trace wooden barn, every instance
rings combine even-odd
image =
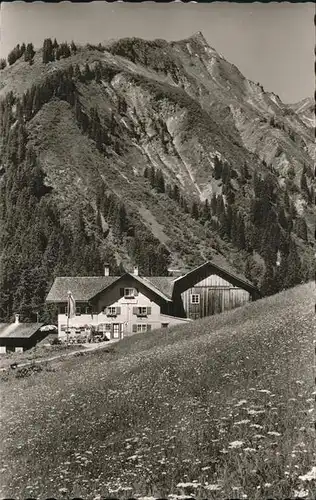
[[[179,316],[183,316],[192,319],[196,319],[220,313],[237,307],[254,300],[261,298],[257,288],[245,279],[237,276],[226,269],[219,266],[209,261],[178,278],[174,282],[173,293],[174,313]]]

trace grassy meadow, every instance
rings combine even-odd
[[[42,371],[23,378],[17,376],[17,370],[1,378],[1,436],[0,493],[2,497],[21,498],[63,498],[79,496],[86,499],[146,497],[168,498],[235,498],[257,500],[267,498],[313,498],[316,490],[316,463],[314,417],[315,394],[313,345],[315,322],[313,284],[307,284],[229,312],[181,327],[136,335],[101,351],[56,363],[50,371]]]

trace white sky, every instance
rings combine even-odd
[[[1,57],[5,57],[17,43],[33,42],[36,48],[41,46],[45,37],[56,37],[58,41],[73,40],[79,43],[96,43],[115,38],[135,36],[147,39],[162,38],[169,40],[175,40],[187,37],[200,30],[209,43],[229,61],[235,64],[246,77],[262,84],[267,91],[272,91],[279,95],[284,102],[295,102],[314,94],[315,83],[314,68],[314,3],[300,3],[236,4],[221,2],[206,4],[162,4],[146,3],[138,4],[94,2],[90,3],[77,3],[65,2],[54,4],[13,2],[1,2]]]

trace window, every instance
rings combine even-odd
[[[200,302],[200,295],[198,294],[191,294],[191,304],[199,304]]]
[[[140,316],[147,316],[147,307],[138,307],[137,310],[138,310],[137,315]]]
[[[146,332],[147,330],[147,324],[137,324],[137,330],[138,334],[140,332]]]
[[[105,328],[104,328],[106,332],[110,332],[111,330],[111,323],[107,323],[106,325],[105,323]]]
[[[116,307],[108,307],[106,310],[106,314],[109,316],[115,316],[117,314]]]
[[[138,333],[151,331],[151,325],[149,324],[142,323],[140,324],[134,324],[133,327],[133,332]]]
[[[163,323],[161,324],[162,328],[167,328],[169,324],[170,323]]]
[[[76,307],[76,315],[79,316],[81,315],[81,307]]]
[[[134,307],[133,310],[133,314],[139,316],[147,316],[151,314],[151,307],[148,307],[142,306],[140,307]]]
[[[124,297],[127,298],[133,298],[135,294],[135,292],[134,288],[124,288]]]

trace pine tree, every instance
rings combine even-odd
[[[202,222],[206,222],[206,221],[210,220],[211,216],[210,210],[210,206],[208,201],[207,198],[204,202],[201,212],[201,218]]]
[[[224,201],[222,195],[218,195],[216,198],[216,215],[219,217],[225,210],[225,206]]]
[[[219,233],[222,238],[224,238],[228,233],[228,223],[225,208],[224,206],[224,209],[219,216]]]
[[[99,61],[96,65],[95,70],[95,81],[98,83],[100,83],[102,79],[102,66],[100,62]]]
[[[306,176],[307,175],[303,172],[301,176],[300,185],[302,191],[305,196],[307,196],[308,199],[310,195],[310,194],[307,182]]]
[[[74,69],[74,77],[76,80],[80,80],[81,78],[81,73],[80,68],[78,64],[75,64]]]
[[[233,218],[232,206],[231,204],[227,206],[226,215],[226,216],[227,236],[230,241],[231,239],[232,224]]]
[[[245,234],[245,227],[243,217],[239,214],[238,213],[237,222],[237,247],[240,249],[244,249],[246,245]]]
[[[228,163],[226,161],[223,166],[222,173],[222,180],[223,184],[228,185],[230,181],[231,177],[231,169]]]
[[[75,43],[74,42],[73,40],[70,45],[71,51],[75,54],[77,51],[77,47]]]
[[[43,45],[43,52],[42,59],[43,63],[47,64],[49,62],[54,61],[54,53],[52,41],[50,38],[48,38],[44,40]]]
[[[315,205],[315,192],[313,184],[312,183],[309,193],[309,197],[308,195],[309,202],[311,205]]]
[[[149,179],[151,186],[152,187],[154,188],[156,184],[156,172],[154,167],[153,166],[150,168],[149,175]]]
[[[82,74],[82,78],[84,82],[91,80],[93,76],[93,73],[91,71],[88,63],[86,63],[84,67],[83,73]]]
[[[286,288],[292,287],[302,282],[302,273],[301,262],[298,254],[297,247],[294,241],[290,240],[288,257],[287,258],[287,266],[286,275],[284,279],[284,284]]]
[[[1,60],[0,58],[0,70],[3,70],[7,65],[6,59],[2,58]]]
[[[261,291],[264,296],[268,296],[273,294],[276,292],[275,287],[275,276],[273,267],[269,264],[266,264],[266,269],[262,280],[261,287]]]
[[[13,50],[9,52],[7,59],[8,63],[10,66],[14,64],[21,56],[22,55],[20,46],[19,44],[15,46]]]
[[[231,215],[231,242],[234,244],[232,245],[238,246],[238,213],[237,209],[235,205],[232,206]]]
[[[191,214],[192,218],[197,219],[199,218],[199,211],[198,206],[196,202],[197,201],[193,201],[191,208]]]
[[[215,215],[216,214],[217,206],[217,198],[215,193],[212,194],[211,203],[211,211],[212,215]]]
[[[214,158],[214,177],[217,181],[218,180],[221,178],[222,174],[222,170],[223,168],[221,160],[216,156]]]
[[[180,205],[183,210],[185,213],[189,213],[189,208],[186,200],[184,196],[181,195],[180,200]]]
[[[296,221],[295,227],[295,231],[298,237],[305,241],[306,242],[308,241],[308,237],[307,226],[305,219],[301,218],[298,218]]]
[[[31,63],[32,62],[35,54],[35,51],[32,43],[28,43],[26,47],[24,55],[24,59],[25,61]]]
[[[60,57],[67,58],[71,56],[71,52],[69,47],[67,43],[66,42],[62,42],[59,47],[59,51]]]
[[[247,280],[252,281],[252,267],[251,263],[252,261],[251,257],[247,257],[245,267],[244,274]]]
[[[163,193],[165,192],[165,183],[163,174],[159,168],[156,172],[155,181],[155,186],[158,192]]]

